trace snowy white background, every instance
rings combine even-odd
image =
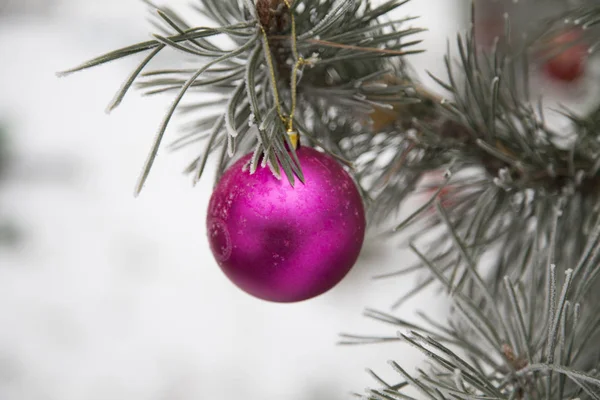
[[[326,295],[308,302],[286,306],[258,301],[239,291],[225,278],[213,260],[205,238],[204,217],[212,183],[209,176],[195,189],[180,172],[187,156],[162,152],[141,198],[133,199],[132,188],[168,99],[143,99],[129,95],[122,107],[109,117],[102,111],[136,60],[127,60],[58,80],[54,73],[105,51],[148,37],[143,4],[135,0],[44,0],[0,1],[5,14],[0,16],[0,122],[8,126],[13,154],[10,172],[0,183],[0,219],[11,219],[23,235],[17,247],[0,247],[0,400],[113,400],[282,399],[291,400],[348,398],[349,394],[374,383],[363,370],[368,366],[393,379],[387,360],[394,359],[411,371],[421,360],[415,351],[401,344],[354,347],[335,346],[339,332],[395,334],[387,327],[360,317],[365,306],[384,310],[414,283],[413,279],[374,281],[370,277],[405,265],[408,254],[369,242],[358,265],[343,283]],[[446,37],[460,27],[466,11],[449,0],[419,0],[402,8],[403,13],[424,16],[419,24],[431,28],[424,36],[429,53],[416,57],[416,69],[440,73]],[[418,307],[435,312],[440,304],[423,296],[395,312],[410,319]]]

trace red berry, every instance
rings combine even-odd
[[[569,31],[555,38],[552,42],[552,46],[557,47],[566,47],[563,51],[549,59],[544,66],[544,70],[549,76],[555,80],[565,82],[571,82],[575,81],[584,75],[586,58],[588,53],[587,48],[584,44],[578,42],[581,38],[580,32],[575,31]]]

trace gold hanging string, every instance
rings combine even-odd
[[[266,47],[265,51],[272,85],[274,99],[276,107],[277,113],[284,124],[288,123],[286,118],[281,107],[279,92],[277,86],[276,76],[269,43],[267,34],[264,28],[261,25],[261,30],[263,35],[263,39]]]
[[[261,24],[261,29],[265,46],[267,62],[272,83],[274,100],[276,104],[276,108],[278,115],[286,127],[286,128],[295,149],[297,147],[298,137],[297,132],[295,131],[293,122],[297,106],[297,95],[298,73],[301,67],[305,64],[305,60],[300,56],[298,52],[295,17],[291,11],[292,6],[289,0],[283,0],[290,11],[292,50],[292,54],[295,62],[292,70],[290,86],[291,86],[291,106],[290,115],[286,116],[283,111],[281,106],[280,97],[276,81],[275,69],[270,47],[268,34]]]
[[[297,101],[297,87],[298,79],[297,81],[298,72],[302,65],[304,65],[305,61],[299,54],[298,52],[295,17],[291,11],[292,7],[289,0],[284,0],[285,3],[290,10],[290,14],[292,33],[292,51],[295,62],[292,72],[291,85],[291,91],[292,103],[290,115],[288,123],[288,132],[294,132],[293,125],[293,119],[295,114]]]

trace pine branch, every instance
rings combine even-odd
[[[157,9],[154,39],[105,54],[64,73],[71,73],[137,54],[145,57],[127,79],[109,107],[117,107],[133,86],[148,94],[173,93],[176,97],[163,120],[137,187],[138,193],[147,177],[166,130],[175,114],[192,119],[172,145],[175,149],[204,142],[202,151],[186,168],[196,183],[202,176],[210,153],[218,153],[218,175],[241,154],[253,152],[249,171],[268,166],[275,176],[303,180],[302,171],[281,116],[294,114],[293,124],[308,144],[319,146],[352,168],[361,186],[373,223],[386,219],[416,191],[425,175],[435,170],[447,171],[431,198],[397,226],[420,262],[390,275],[396,276],[415,271],[425,271],[429,277],[399,300],[397,305],[430,284],[439,284],[453,301],[453,315],[447,326],[424,318],[422,327],[374,310],[366,315],[410,332],[394,336],[344,336],[342,343],[376,343],[400,340],[411,344],[427,356],[433,367],[414,376],[392,362],[403,381],[393,386],[374,376],[383,389],[370,391],[368,399],[411,398],[401,392],[410,385],[429,399],[600,398],[599,364],[592,350],[599,339],[600,319],[590,305],[598,303],[600,247],[600,171],[599,109],[583,116],[564,110],[572,125],[567,146],[557,141],[560,136],[545,120],[543,101],[533,98],[529,86],[530,56],[544,48],[566,18],[589,29],[596,25],[600,13],[595,6],[574,8],[515,46],[505,40],[489,54],[481,54],[471,34],[458,37],[459,60],[445,59],[447,78],[433,77],[447,93],[447,99],[435,96],[413,79],[403,57],[418,52],[413,36],[422,30],[406,26],[412,19],[388,20],[386,15],[406,2],[391,0],[375,8],[369,0],[295,0],[290,7],[283,0],[204,0],[195,9],[213,22],[214,27],[191,27],[169,8]],[[169,49],[191,58],[189,65],[148,71],[153,59]],[[491,268],[483,269],[483,257],[495,254]],[[439,198],[445,189],[453,191],[451,203]],[[195,94],[214,96],[214,102],[191,98]],[[289,67],[297,61],[296,49],[303,61],[299,70]],[[297,37],[292,35],[291,12],[296,22]],[[297,108],[293,108],[297,75]],[[593,51],[598,37],[590,38]]]
[[[414,192],[422,177],[434,170],[447,170],[451,173],[447,182],[438,182],[437,193],[406,219],[398,224],[396,231],[408,232],[417,230],[406,238],[407,242],[424,241],[435,245],[427,250],[431,258],[443,254],[440,260],[459,282],[469,282],[464,256],[448,250],[448,236],[438,230],[449,222],[464,240],[464,246],[479,256],[493,249],[501,255],[496,261],[490,279],[495,282],[494,293],[506,274],[528,275],[526,268],[515,270],[515,266],[526,254],[534,241],[547,242],[552,229],[554,209],[559,203],[562,215],[556,226],[556,242],[563,244],[556,249],[557,265],[574,265],[589,237],[589,226],[598,220],[598,198],[600,155],[597,138],[598,126],[595,122],[596,112],[582,118],[566,113],[572,124],[569,148],[556,140],[558,135],[547,124],[536,102],[530,99],[528,74],[530,67],[523,51],[534,48],[536,43],[528,43],[527,47],[513,49],[507,45],[487,55],[479,52],[471,35],[458,38],[459,58],[456,63],[446,56],[447,81],[435,78],[451,96],[441,102],[421,91],[419,107],[429,107],[428,112],[407,117],[401,112],[396,114],[395,123],[377,137],[367,141],[361,151],[366,153],[368,147],[377,155],[358,167],[371,183],[368,190],[377,197],[372,211],[376,220],[385,218]],[[446,219],[431,212],[434,199],[438,198],[442,190],[451,190],[452,202],[445,205]],[[434,280],[430,279],[409,294],[415,294]],[[397,154],[383,165],[381,161],[389,153]],[[422,263],[412,269],[426,269],[426,264]],[[405,295],[396,305],[409,298]]]
[[[490,301],[485,287],[472,290],[452,284],[436,263],[432,262],[413,245],[413,251],[423,260],[431,274],[450,292],[453,304],[452,323],[450,329],[426,319],[423,325],[416,325],[390,315],[371,310],[367,311],[368,316],[389,324],[397,329],[408,330],[409,334],[400,333],[397,339],[408,343],[424,353],[432,364],[431,371],[412,376],[395,363],[391,365],[406,380],[430,398],[450,398],[465,399],[482,398],[505,399],[528,398],[573,398],[584,394],[595,399],[600,391],[600,376],[594,354],[589,354],[590,344],[600,337],[600,318],[593,312],[600,282],[595,275],[591,281],[568,268],[563,276],[556,273],[557,267],[550,262],[546,269],[540,268],[539,260],[550,257],[556,245],[545,248],[539,245],[532,249],[536,255],[527,260],[532,276],[514,279],[503,277],[503,289]],[[381,389],[372,390],[371,395],[376,399],[386,398],[381,393],[394,397],[407,388],[403,385],[391,390],[388,383]],[[343,335],[347,343],[365,343],[365,338],[354,335]],[[592,238],[586,246],[593,248],[599,245],[597,238]],[[584,281],[590,282],[587,290],[583,292],[574,289],[582,287]],[[458,237],[455,246],[464,246],[462,239]],[[590,262],[587,254],[582,257],[581,263]],[[582,303],[592,308],[582,313]],[[542,303],[546,312],[539,312]]]
[[[203,152],[185,171],[194,171],[194,183],[201,177],[209,154],[222,148],[218,169],[222,171],[237,155],[254,151],[252,172],[261,165],[268,165],[277,177],[283,172],[292,185],[296,177],[302,180],[302,171],[294,153],[287,150],[285,129],[272,111],[279,106],[288,112],[291,106],[291,70],[288,64],[291,52],[290,12],[294,13],[297,26],[298,50],[305,59],[305,67],[299,71],[301,83],[298,88],[298,123],[307,143],[317,143],[339,158],[346,158],[346,148],[339,143],[344,139],[361,134],[361,129],[349,129],[336,137],[328,134],[333,127],[347,128],[365,120],[374,107],[390,101],[402,101],[413,96],[409,93],[410,81],[400,85],[390,85],[379,80],[385,75],[402,76],[403,66],[398,57],[420,52],[412,48],[420,42],[405,40],[422,30],[402,27],[412,19],[386,20],[384,16],[407,1],[392,0],[374,8],[368,0],[336,1],[296,0],[290,11],[283,1],[275,0],[240,1],[236,0],[206,0],[195,6],[196,11],[213,20],[215,27],[190,27],[173,9],[157,7],[147,2],[156,14],[154,25],[159,31],[152,40],[126,47],[106,54],[59,74],[65,75],[141,53],[146,54],[140,64],[129,76],[108,107],[109,111],[118,106],[132,87],[136,86],[149,95],[173,92],[176,97],[160,126],[136,189],[136,195],[145,183],[167,128],[176,112],[200,115],[174,144],[176,148],[203,140],[208,140]],[[184,96],[190,97],[196,93],[211,93],[224,96],[213,105],[221,104],[224,123],[204,119],[201,112],[214,104],[196,103],[185,104]],[[153,59],[167,50],[174,50],[195,59],[187,68],[176,67],[162,70],[147,70]],[[275,63],[274,76],[269,71],[269,58]],[[209,122],[214,128],[207,133],[204,129]],[[266,33],[267,41],[261,36],[261,30]],[[279,96],[274,96],[276,87]]]
[[[450,172],[428,201],[397,227],[403,231],[418,226],[417,231],[406,239],[421,262],[389,276],[422,270],[431,276],[408,294],[413,295],[432,283],[440,284],[452,298],[453,310],[448,327],[425,318],[424,325],[416,327],[390,315],[370,311],[367,315],[410,332],[397,337],[422,351],[432,363],[431,371],[412,375],[392,361],[392,366],[407,383],[427,398],[481,399],[598,398],[600,394],[600,378],[597,359],[600,321],[595,311],[600,287],[598,265],[600,250],[598,203],[599,166],[597,110],[583,117],[565,110],[565,116],[572,121],[571,141],[567,148],[555,142],[559,135],[546,123],[540,104],[531,98],[528,75],[530,67],[528,54],[546,45],[544,40],[558,28],[552,24],[519,48],[498,47],[488,56],[480,54],[471,36],[458,37],[459,59],[456,64],[447,57],[448,80],[434,79],[451,94],[448,100],[431,101],[432,96],[422,96],[420,106],[430,105],[429,112],[409,120],[403,113],[397,113],[393,125],[377,143],[386,143],[380,148],[370,142],[364,147],[374,147],[377,154],[393,148],[399,156],[380,166],[376,157],[369,161],[371,180],[385,186],[380,192],[380,215],[386,215],[412,193],[421,177],[432,170],[446,169]],[[384,382],[383,389],[372,389],[369,399],[405,398],[405,385],[393,390]],[[483,277],[482,259],[485,254],[494,254],[493,269]],[[441,207],[440,192],[452,188],[452,202]],[[366,339],[356,335],[344,335],[345,343],[361,343]],[[395,132],[400,132],[408,126],[412,131],[393,142]],[[427,257],[412,241],[426,241]],[[580,13],[589,16],[596,15],[593,5]],[[431,213],[434,201],[438,209],[437,216]]]

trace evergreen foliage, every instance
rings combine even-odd
[[[438,199],[443,186],[426,203],[398,225],[393,234],[403,234],[420,262],[390,275],[397,276],[423,270],[430,277],[398,301],[397,305],[429,284],[441,285],[454,304],[448,323],[435,322],[424,314],[422,327],[371,309],[365,314],[402,330],[396,337],[343,336],[343,344],[401,340],[410,343],[428,356],[432,367],[413,376],[395,362],[390,363],[404,381],[390,384],[373,374],[380,386],[365,396],[370,399],[411,399],[403,390],[411,386],[430,399],[600,399],[600,317],[596,311],[600,290],[600,175],[600,108],[582,116],[563,109],[571,131],[557,132],[545,121],[543,101],[530,93],[530,56],[542,50],[550,38],[567,25],[582,27],[591,52],[600,44],[600,37],[594,29],[600,21],[599,5],[575,6],[530,34],[524,43],[500,42],[488,55],[479,53],[472,31],[458,37],[459,59],[446,58],[447,76],[434,78],[448,94],[443,99],[427,91],[410,70],[410,55],[419,52],[419,28],[411,27],[412,19],[391,20],[388,15],[408,1],[389,0],[376,7],[368,0],[196,0],[196,10],[212,21],[211,27],[192,27],[170,8],[150,5],[156,17],[154,39],[108,53],[61,74],[67,74],[137,54],[143,57],[108,108],[116,108],[134,84],[146,94],[169,93],[175,98],[158,131],[135,192],[141,191],[171,119],[178,112],[193,118],[171,147],[203,145],[200,153],[186,170],[196,182],[201,177],[209,155],[216,152],[219,174],[240,155],[254,151],[251,170],[268,165],[275,175],[293,182],[304,177],[287,133],[297,129],[303,143],[317,146],[335,156],[352,170],[363,191],[373,224],[389,218],[416,189],[423,176],[434,170],[446,170],[445,185],[452,188],[452,203],[444,204]],[[171,49],[187,56],[186,66],[177,56],[171,69],[148,70],[153,58]],[[211,94],[209,99],[184,101],[187,93]],[[483,258],[493,254],[492,268],[484,268]]]

